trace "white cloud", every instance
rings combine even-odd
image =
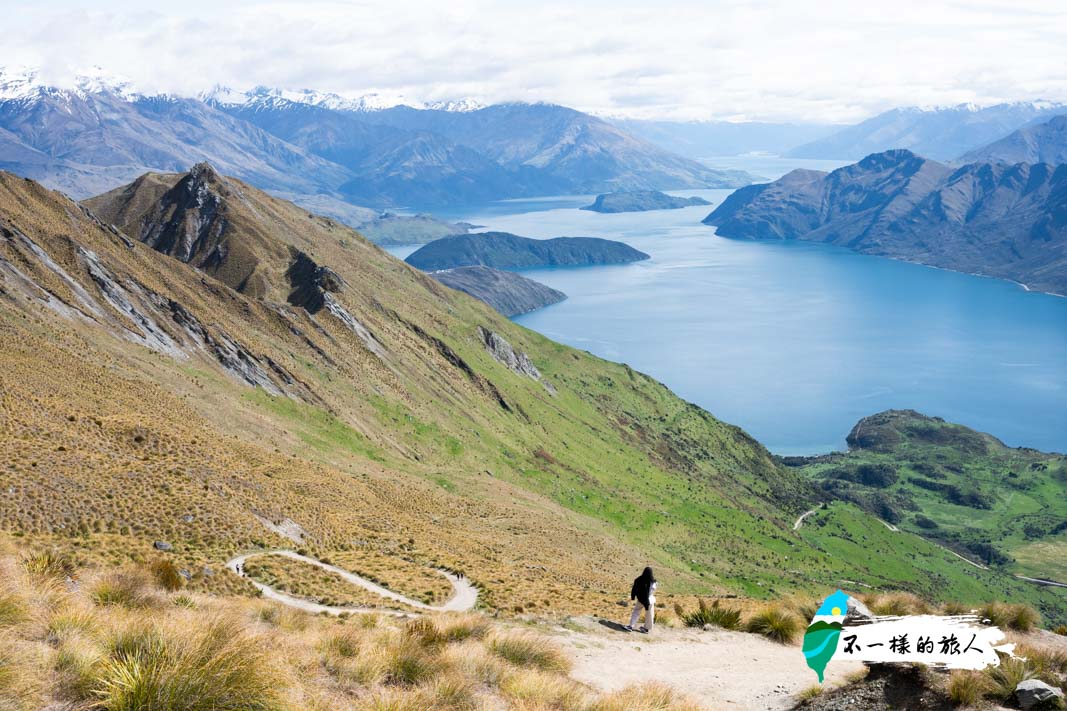
[[[261,84],[290,89],[313,88],[355,95],[376,91],[429,101],[471,96],[485,101],[546,100],[600,113],[695,118],[855,120],[895,105],[981,103],[1041,98],[1067,101],[1067,3],[1026,0],[973,2],[932,0],[790,2],[779,0],[650,3],[546,0],[540,3],[470,0],[431,2],[413,0],[232,2],[196,0],[170,4],[166,11],[145,10],[142,3],[121,0],[84,6],[71,2],[16,3],[6,11],[3,63],[39,65],[57,81],[93,64],[126,76],[141,90],[196,93],[218,82],[240,88]]]

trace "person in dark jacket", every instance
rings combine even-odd
[[[630,599],[636,601],[631,615],[630,622],[625,628],[632,632],[639,619],[642,607],[645,611],[645,625],[639,630],[644,633],[652,632],[654,621],[655,592],[658,585],[651,567],[646,567],[640,576],[635,579],[632,585]]]

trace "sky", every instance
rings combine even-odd
[[[641,118],[853,122],[896,106],[926,106],[1042,99],[1067,102],[1067,2],[900,0],[739,1],[727,0],[646,2],[586,0],[557,1],[404,0],[272,2],[204,0],[151,4],[124,0],[78,3],[61,0],[5,0],[1,64],[39,67],[42,77],[61,85],[76,72],[94,66],[127,77],[138,91],[194,94],[218,84],[239,89],[262,85],[294,90],[308,88],[355,96],[373,92],[422,102],[473,97],[486,103],[506,101],[548,101],[603,115]]]

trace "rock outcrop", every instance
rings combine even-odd
[[[556,389],[542,375],[525,352],[516,351],[508,341],[498,334],[479,325],[478,332],[486,349],[492,357],[516,374],[528,377],[541,383],[550,394],[556,395]]]

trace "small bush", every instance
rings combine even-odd
[[[548,671],[567,673],[571,667],[571,660],[549,641],[545,639],[525,634],[509,634],[495,637],[490,640],[488,647],[493,654],[519,667],[532,668]]]
[[[774,641],[785,644],[791,643],[799,634],[803,626],[800,620],[794,614],[779,606],[770,606],[749,619],[746,625],[747,631],[760,634]]]
[[[687,627],[701,627],[708,624],[730,630],[737,630],[741,628],[741,611],[736,608],[720,605],[719,600],[714,600],[709,606],[702,598],[698,603],[698,609],[692,612],[686,612],[679,604],[674,610]]]
[[[990,684],[987,676],[979,672],[964,670],[953,670],[950,675],[946,684],[945,691],[948,697],[955,705],[966,707],[978,705],[990,690]]]
[[[990,603],[981,607],[978,612],[979,616],[995,626],[1022,632],[1032,631],[1040,622],[1040,617],[1037,611],[1027,605],[1021,604]]]
[[[183,587],[185,581],[172,561],[167,559],[156,559],[149,566],[149,571],[158,586],[169,592],[177,591]]]
[[[1067,636],[1067,624],[1062,624],[1058,626],[1053,630],[1057,634],[1064,636]]]

